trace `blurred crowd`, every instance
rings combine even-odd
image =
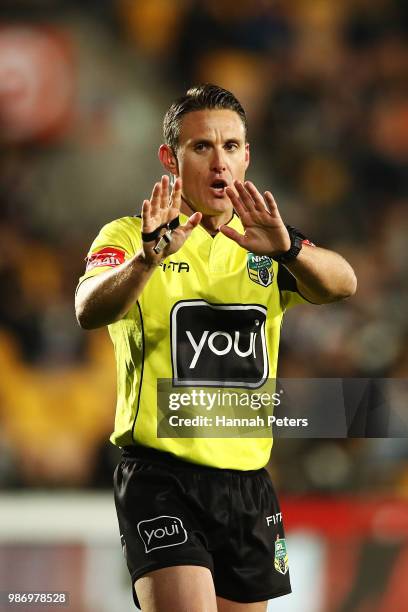
[[[110,486],[112,467],[119,453],[106,441],[113,426],[115,395],[115,366],[106,330],[83,333],[76,324],[72,299],[90,242],[103,224],[120,216],[139,213],[141,203],[162,171],[155,155],[161,140],[161,119],[172,99],[196,82],[213,82],[233,91],[247,109],[252,160],[248,175],[262,189],[272,189],[285,221],[299,228],[318,245],[339,251],[352,263],[358,278],[358,293],[350,300],[330,306],[299,307],[288,313],[283,327],[279,374],[283,377],[407,377],[408,365],[408,302],[406,240],[408,229],[408,4],[402,0],[292,0],[115,0],[3,2],[0,12],[0,360],[0,486]],[[408,496],[408,442],[402,440],[279,441],[270,467],[281,488],[291,492],[385,490]]]

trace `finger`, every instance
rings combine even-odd
[[[245,186],[247,190],[250,194],[253,200],[256,209],[260,212],[265,212],[265,211],[269,212],[268,207],[265,202],[263,197],[254,184],[250,181],[246,181]]]
[[[160,206],[161,187],[161,183],[155,183],[154,187],[153,188],[150,200],[150,208],[151,216],[153,217],[158,215],[158,213]]]
[[[231,187],[226,187],[226,193],[230,200],[236,212],[242,221],[244,222],[245,219],[249,219],[247,208],[243,206],[243,205],[237,194],[235,192]]]
[[[240,199],[242,202],[248,213],[253,213],[257,208],[253,199],[250,193],[240,181],[234,181],[234,185],[238,192]]]
[[[161,192],[160,205],[161,209],[165,209],[169,207],[169,178],[167,175],[163,175],[161,181]]]
[[[277,215],[280,216],[276,202],[271,192],[270,191],[266,191],[264,195],[265,201],[268,207],[270,213],[275,216]]]
[[[182,185],[182,181],[180,177],[178,177],[175,182],[172,190],[171,199],[171,207],[178,208],[176,209],[180,210],[181,203]]]
[[[154,227],[152,227],[151,216],[151,210],[150,201],[148,200],[144,200],[142,206],[142,212],[141,210],[142,218],[142,232],[148,233],[151,231],[153,231]]]
[[[200,212],[195,212],[189,218],[186,223],[182,226],[180,226],[180,229],[188,235],[200,222],[202,218],[202,213]]]
[[[188,224],[192,225],[192,227],[196,227],[201,221],[203,216],[201,212],[196,212],[194,213],[189,218],[189,219],[187,223]]]
[[[182,242],[184,243],[189,237],[192,231],[197,227],[200,222],[202,218],[202,213],[196,212],[192,214],[184,225],[180,225],[173,233],[179,236],[182,234]]]
[[[237,232],[237,231],[230,227],[225,225],[221,225],[223,226],[220,226],[219,231],[229,238],[231,239],[239,245],[243,247],[245,246],[245,235],[243,235]]]

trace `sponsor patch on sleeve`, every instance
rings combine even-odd
[[[125,261],[125,251],[116,247],[104,247],[85,258],[86,264],[86,273],[96,267],[102,267],[106,266],[113,267],[117,266],[121,264]]]

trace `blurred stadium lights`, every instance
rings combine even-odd
[[[52,141],[64,134],[69,127],[72,116],[75,88],[75,73],[72,49],[68,35],[56,28],[39,27],[26,24],[19,24],[0,27],[0,133],[2,143],[21,143],[42,140]]]

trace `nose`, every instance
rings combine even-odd
[[[223,149],[214,148],[213,153],[211,160],[211,170],[214,172],[221,173],[225,171],[226,169],[226,165],[225,160],[224,153]]]

